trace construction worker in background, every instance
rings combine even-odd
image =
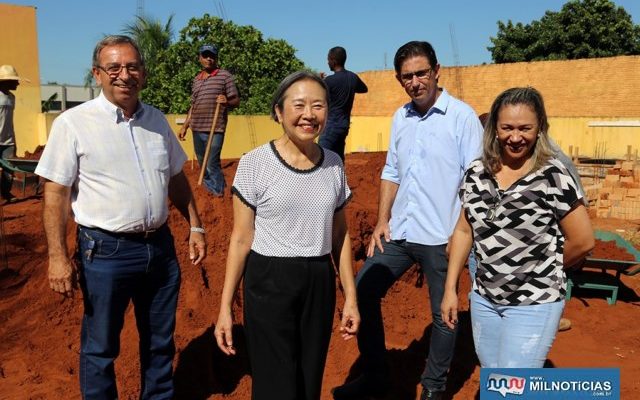
[[[199,48],[199,61],[203,68],[195,77],[192,84],[191,106],[186,119],[179,133],[179,138],[183,141],[187,131],[190,127],[193,133],[194,150],[199,163],[202,169],[210,134],[213,134],[210,151],[203,180],[207,189],[216,197],[224,196],[225,183],[220,161],[221,150],[223,145],[229,110],[236,107],[240,104],[239,94],[232,75],[229,71],[219,68],[218,61],[218,48],[212,44],[205,44]],[[214,122],[216,104],[220,105],[218,117]]]
[[[15,131],[13,122],[15,106],[15,95],[10,92],[16,90],[21,81],[29,81],[19,77],[15,68],[11,65],[2,65],[0,68],[0,157],[4,159],[15,157],[16,153]],[[6,202],[12,202],[15,198],[11,192],[13,180],[13,175],[11,171],[3,169],[0,178],[0,194]]]
[[[350,116],[356,92],[357,93],[367,93],[368,89],[365,83],[354,73],[345,69],[345,65],[347,57],[346,50],[342,47],[334,47],[329,50],[328,57],[328,65],[330,69],[335,74],[324,77],[326,83],[329,89],[329,113],[326,126],[317,143],[322,147],[338,154],[344,162],[345,143],[350,127]]]

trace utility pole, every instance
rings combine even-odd
[[[144,17],[144,0],[137,0],[136,15],[137,16],[141,18]]]
[[[455,33],[455,29],[453,23],[450,23],[449,26],[451,42],[452,46],[453,56],[455,68],[454,77],[454,82],[457,92],[457,97],[462,100],[464,99],[463,91],[463,87],[461,77],[460,65],[458,47],[456,38]]]

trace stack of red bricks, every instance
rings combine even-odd
[[[592,184],[585,187],[589,199],[593,207],[595,199],[596,216],[601,218],[640,219],[640,167],[634,161],[619,161],[614,165],[607,168],[603,179],[597,179],[598,174],[592,174],[596,177]],[[604,170],[603,167],[597,167]]]

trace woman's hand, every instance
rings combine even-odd
[[[217,344],[221,351],[227,355],[235,355],[236,351],[233,345],[232,331],[233,323],[233,318],[231,310],[226,310],[221,309],[215,327],[214,334]]]
[[[355,301],[346,301],[343,310],[341,323],[340,327],[340,331],[341,335],[344,340],[348,340],[352,338],[357,334],[359,327],[361,321],[359,312]]]
[[[458,322],[458,297],[456,291],[452,290],[445,289],[445,291],[441,305],[441,316],[443,321],[450,329],[454,329]]]

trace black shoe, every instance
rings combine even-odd
[[[428,389],[424,388],[423,387],[421,395],[420,400],[441,400],[443,397],[443,391],[432,391]]]
[[[376,398],[381,398],[385,396],[389,389],[389,385],[387,379],[380,379],[370,378],[364,375],[360,375],[359,377],[352,381],[346,383],[340,386],[335,387],[331,391],[334,400],[352,400],[361,399],[366,396]]]

